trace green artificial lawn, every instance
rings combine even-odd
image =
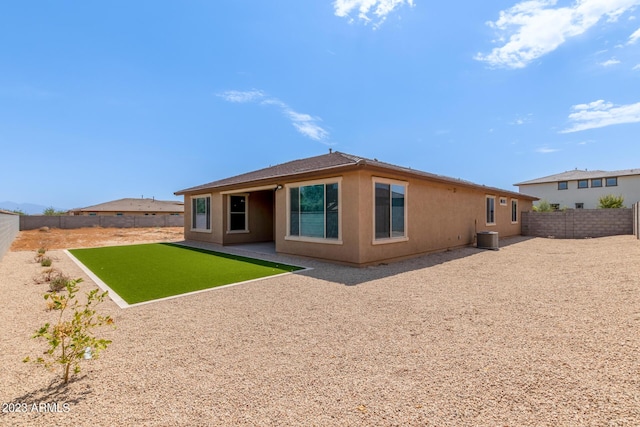
[[[159,243],[69,250],[71,253],[128,303],[132,304],[195,291],[298,270],[302,268],[287,265],[171,244]]]

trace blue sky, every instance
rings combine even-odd
[[[128,196],[175,200],[174,191],[279,163],[336,150],[474,182],[518,191],[514,183],[577,168],[613,170],[640,168],[640,0],[560,0],[439,2],[422,0],[196,1],[24,2],[4,2],[0,15],[0,201],[28,202],[61,208],[82,207]]]

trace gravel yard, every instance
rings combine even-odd
[[[59,387],[59,374],[21,361],[26,355],[37,356],[46,345],[29,337],[50,318],[42,296],[48,286],[32,282],[43,268],[34,262],[34,250],[12,250],[0,262],[0,290],[4,298],[0,311],[0,401],[3,405],[0,425],[57,426],[87,425],[144,426],[242,425],[289,425],[550,426],[639,426],[640,418],[640,242],[630,235],[595,239],[567,240],[516,238],[502,241],[500,252],[464,248],[387,265],[360,269],[285,257],[279,259],[315,268],[309,271],[122,310],[109,300],[99,310],[114,317],[117,329],[104,329],[100,335],[114,341],[99,359],[84,362],[81,374],[66,387]],[[51,249],[54,266],[74,277],[83,277],[82,290],[95,286],[61,250]],[[32,412],[33,404],[59,402],[60,412]],[[27,403],[27,413],[5,413],[9,403]]]

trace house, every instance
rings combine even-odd
[[[566,208],[585,209],[594,209],[598,207],[600,197],[608,195],[623,196],[625,205],[630,206],[634,203],[640,201],[640,169],[636,169],[613,171],[605,171],[597,170],[591,171],[578,169],[518,183],[513,185],[519,186],[519,192],[534,195],[549,202],[553,208],[558,209]]]
[[[163,201],[152,198],[124,198],[117,200],[103,203],[83,208],[73,209],[69,211],[69,215],[80,216],[113,216],[136,215],[184,215],[184,205],[182,201]]]
[[[501,237],[521,234],[520,212],[531,210],[535,197],[463,181],[330,150],[328,154],[297,160],[182,190],[174,193],[185,197],[185,239],[228,245],[256,242],[274,242],[277,253],[300,255],[358,266],[365,266],[450,248],[472,244],[478,231],[497,231]]]

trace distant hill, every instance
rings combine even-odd
[[[18,203],[9,201],[0,202],[0,209],[10,211],[19,210],[29,215],[33,215],[42,214],[45,209],[49,208],[49,206],[40,205],[36,204],[28,203]],[[55,210],[66,211],[67,209],[54,208]]]

